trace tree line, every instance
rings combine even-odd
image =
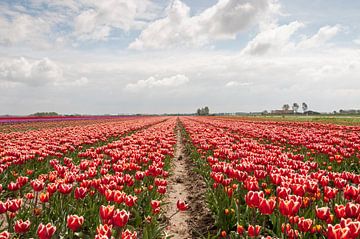
[[[209,110],[208,106],[206,106],[202,108],[198,108],[196,114],[202,116],[210,115],[209,114]]]
[[[300,108],[299,104],[295,102],[296,103],[293,103],[291,107],[294,112],[294,113],[298,113],[299,108]],[[308,106],[304,101],[302,104],[302,108],[303,112],[306,112],[308,110]],[[285,111],[289,111],[290,109],[290,105],[288,104],[284,104],[282,108]]]

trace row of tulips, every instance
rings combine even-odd
[[[219,236],[225,237],[236,238],[265,236],[269,238],[358,238],[360,233],[360,190],[359,186],[360,175],[347,171],[337,172],[321,169],[318,163],[299,156],[291,152],[285,152],[282,145],[260,143],[259,135],[256,139],[248,131],[255,133],[256,129],[245,131],[238,129],[243,122],[206,118],[185,117],[181,119],[184,127],[183,133],[188,150],[195,162],[208,187],[207,200],[209,207],[213,213]],[[258,123],[252,126],[257,127]]]
[[[291,149],[291,151],[303,154],[307,160],[318,160],[324,168],[329,168],[338,171],[355,171],[360,173],[359,167],[360,147],[360,126],[352,126],[325,124],[301,122],[281,122],[257,121],[235,120],[236,119],[222,120],[219,119],[210,121],[213,126],[226,128],[245,136],[258,139],[269,142],[276,145]]]
[[[108,122],[112,122],[124,120],[135,119],[135,117],[117,117],[95,116],[80,116],[78,117],[61,117],[57,118],[51,117],[48,118],[44,117],[37,117],[39,118],[34,117],[18,118],[19,117],[13,118],[0,118],[0,134],[2,133],[23,132],[33,130],[39,130],[49,128],[60,128],[67,127],[82,126],[94,124],[99,124]]]
[[[45,130],[37,132],[25,132],[26,136],[16,138],[16,142],[21,138],[24,144],[30,144],[37,134],[41,143],[51,140],[50,144],[55,144],[57,140],[61,141],[60,146],[67,142],[74,142],[80,148],[82,144],[72,140],[78,136],[81,142],[87,141],[81,137],[86,134],[92,143],[113,136],[136,130],[133,134],[93,147],[85,147],[68,157],[47,155],[38,162],[38,157],[33,158],[39,164],[30,169],[26,167],[30,164],[25,163],[20,166],[10,160],[2,161],[3,165],[9,163],[2,171],[7,175],[0,180],[0,238],[26,238],[37,237],[41,239],[56,238],[124,238],[128,239],[140,237],[146,239],[164,237],[163,202],[167,188],[167,178],[169,174],[170,161],[174,152],[176,118],[148,118],[129,121],[71,128]],[[179,211],[186,210],[188,206],[180,200],[177,205]],[[24,148],[20,152],[13,150],[21,155],[26,153]],[[36,172],[41,163],[42,168],[41,172]],[[11,180],[4,185],[5,180]],[[92,135],[96,140],[91,140]],[[37,150],[43,150],[46,146]]]

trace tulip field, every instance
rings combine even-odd
[[[71,119],[23,120],[0,122],[0,239],[15,238],[100,238],[146,239],[179,238],[305,238],[355,239],[360,237],[360,126],[352,126],[303,122],[268,121],[220,117],[170,117],[104,117]],[[169,183],[181,183],[198,184],[200,179],[204,196],[201,203],[211,212],[205,216],[210,223],[196,227],[191,222],[192,213],[198,207],[186,202],[187,198],[169,199]],[[176,207],[176,213],[189,216],[189,232],[182,237],[173,237],[168,232],[168,227],[177,227],[171,222],[172,215],[165,214],[169,207]],[[196,178],[189,176],[173,182],[169,180],[174,171],[173,160],[186,160],[188,170],[200,176]],[[185,159],[176,159],[175,154],[181,143]]]

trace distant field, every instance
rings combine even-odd
[[[321,115],[313,116],[291,115],[285,115],[283,116],[279,115],[275,115],[273,116],[225,116],[223,117],[234,118],[239,118],[255,120],[262,120],[283,121],[294,121],[309,122],[328,123],[346,125],[360,125],[360,117],[359,115],[353,116],[347,116]]]

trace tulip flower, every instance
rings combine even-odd
[[[245,200],[247,205],[252,208],[257,207],[255,208],[259,207],[259,205],[261,201],[264,197],[264,193],[261,191],[249,191],[245,196]]]
[[[43,190],[45,184],[44,183],[42,180],[34,179],[36,180],[32,180],[30,183],[30,184],[34,190],[35,192],[39,192],[39,191]]]
[[[55,233],[56,229],[57,228],[50,223],[49,223],[45,225],[44,226],[41,222],[37,230],[37,234],[39,238],[40,239],[50,239]]]
[[[84,222],[84,217],[82,216],[78,217],[80,216],[74,215],[69,215],[67,218],[67,227],[73,231],[78,231],[78,230],[82,225]]]
[[[189,206],[188,205],[185,201],[179,200],[177,202],[177,209],[180,211],[184,211],[188,210]]]
[[[248,236],[251,237],[257,237],[259,235],[261,228],[262,227],[258,225],[252,226],[254,225],[249,225],[248,228]]]
[[[110,238],[112,234],[112,225],[105,224],[105,225],[100,224],[96,229],[97,236],[100,236],[101,239],[103,237]]]
[[[301,232],[306,232],[310,231],[311,227],[312,227],[313,221],[310,219],[302,219],[304,218],[300,219],[298,223],[298,227]]]
[[[271,199],[267,200],[264,198],[263,198],[260,203],[258,208],[261,213],[265,215],[269,215],[273,213],[274,209],[275,209],[276,203],[275,199]]]
[[[137,233],[136,231],[132,232],[131,231],[127,229],[127,231],[126,229],[123,233],[122,231],[121,238],[122,239],[137,239]]]
[[[103,206],[102,204],[100,207],[100,216],[103,222],[108,222],[106,221],[112,218],[114,213],[114,209],[115,207],[111,205]]]
[[[327,234],[327,238],[330,239],[343,239],[350,238],[350,229],[346,227],[344,228],[342,228],[340,224],[336,224],[335,226],[331,225],[328,225]]]
[[[29,220],[23,221],[22,219],[18,219],[20,220],[15,221],[14,227],[14,231],[19,234],[23,234],[29,231],[30,227],[30,223],[31,224]]]
[[[4,231],[0,233],[0,239],[10,239],[11,234],[7,231]]]
[[[43,193],[40,193],[39,197],[40,201],[44,203],[49,201],[49,193],[47,192]]]
[[[15,212],[19,210],[20,208],[22,203],[22,199],[15,199],[11,200],[8,200],[7,203],[7,210],[10,212]]]
[[[327,207],[322,207],[320,208],[316,207],[316,215],[320,220],[324,220],[325,221],[329,219],[330,217],[330,209]]]
[[[347,217],[354,218],[358,217],[360,213],[360,206],[359,204],[355,204],[351,202],[348,202],[345,207],[345,212]]]
[[[88,190],[86,189],[88,188],[81,187],[77,187],[76,189],[75,187],[74,195],[75,199],[82,199],[86,197],[86,194]]]
[[[120,211],[118,208],[114,213],[112,219],[113,225],[119,227],[124,227],[127,223],[129,219],[130,214],[128,212],[123,209]]]
[[[237,225],[237,232],[240,236],[241,235],[244,233],[244,227],[241,225]]]
[[[0,201],[0,214],[7,212],[8,208],[8,204],[9,203],[5,202]]]

